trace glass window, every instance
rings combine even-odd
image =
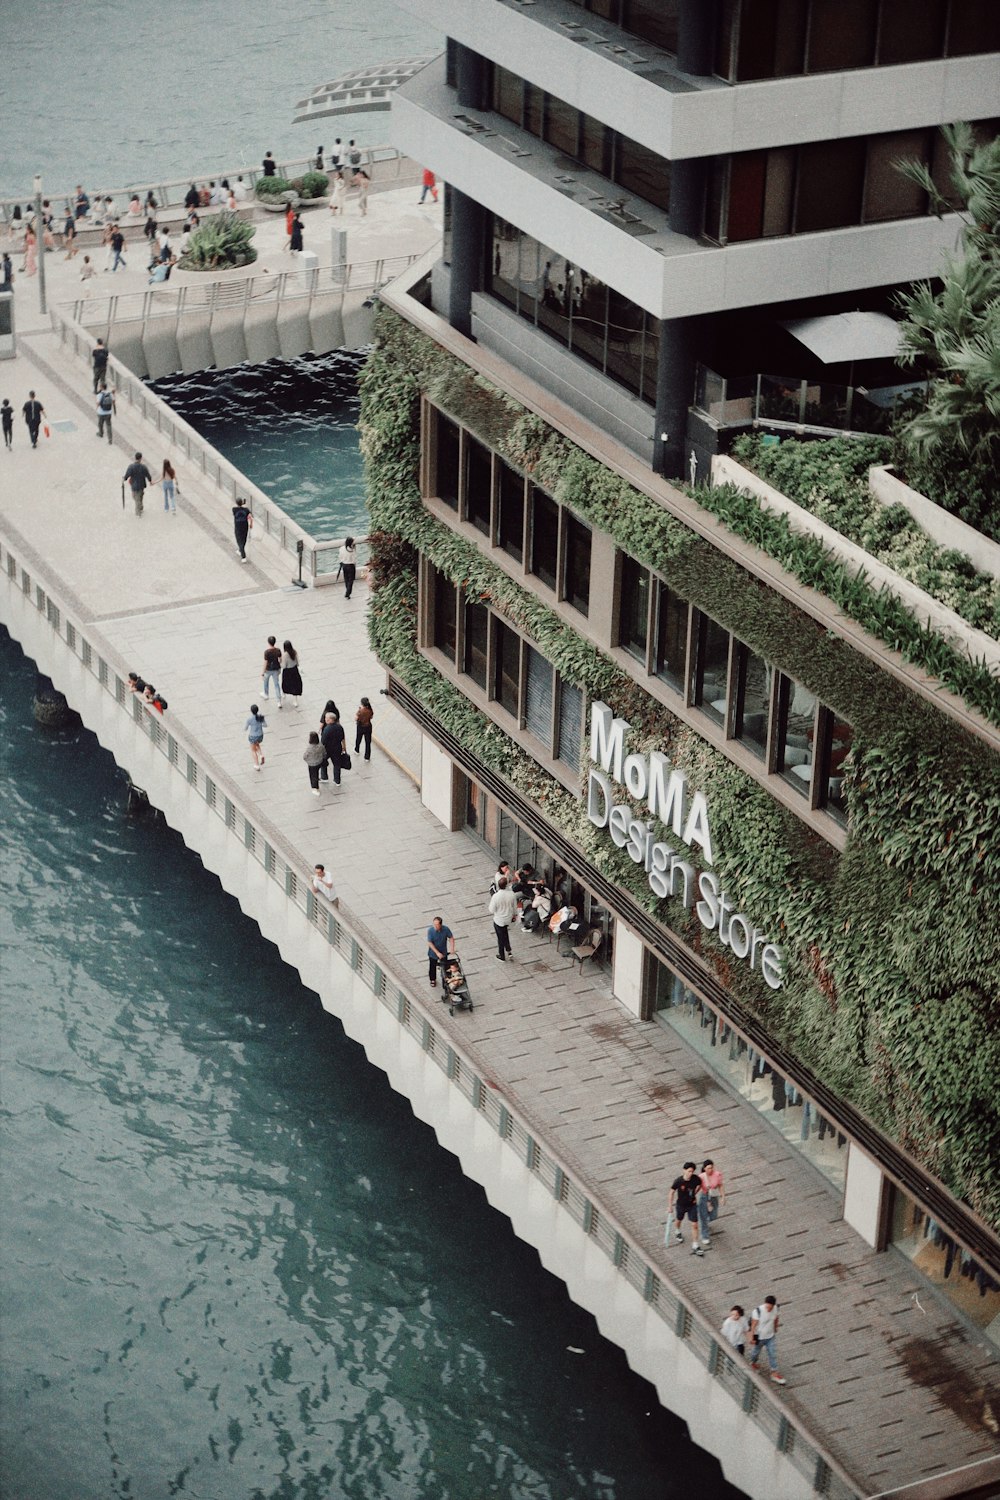
[[[498,515],[497,542],[502,549],[519,562],[523,561],[524,503],[524,480],[522,475],[498,458],[496,462],[498,471]]]
[[[533,646],[525,644],[526,664],[526,679],[524,720],[526,728],[549,748],[552,740],[552,720],[554,675],[552,666]]]
[[[518,262],[518,308],[522,315],[532,321],[537,321],[538,305],[542,297],[542,284],[545,248],[530,236],[521,234],[520,238]]]
[[[722,725],[726,725],[730,639],[729,632],[708,617],[699,613],[697,619],[694,702],[713,720]]]
[[[583,694],[581,690],[565,680],[561,680],[559,687],[559,706],[556,757],[576,773],[580,770],[583,712]]]
[[[893,1209],[890,1236],[892,1244],[913,1262],[916,1268],[996,1346],[1000,1349],[1000,1292],[993,1276],[979,1276],[980,1267],[963,1255],[961,1250],[914,1200],[898,1188],[893,1188]]]
[[[620,135],[616,140],[614,180],[623,187],[635,193],[646,201],[659,206],[665,210],[669,209],[670,189],[670,171],[669,162],[647,148]]]
[[[810,796],[815,746],[815,726],[817,702],[815,696],[800,684],[783,676],[780,685],[779,707],[781,728],[776,769],[794,789],[806,797]]]
[[[794,147],[772,149],[767,155],[764,183],[764,196],[761,231],[764,238],[789,234],[792,230],[795,198],[796,164],[796,151]]]
[[[626,556],[622,560],[620,604],[619,611],[619,645],[645,665],[647,653],[651,580],[649,571],[634,560]]]
[[[1000,50],[1000,9],[995,0],[951,0],[947,43],[949,56],[970,55]]]
[[[736,10],[740,11],[738,22],[738,55],[736,61],[736,80],[741,82],[799,74],[803,71],[807,7],[801,0],[742,0],[741,7],[733,0],[727,14],[720,58],[721,76],[730,78],[732,30],[737,21]]]
[[[744,1039],[730,1027],[724,1016],[694,994],[670,968],[650,955],[644,982],[644,1005],[657,1021],[668,1025],[683,1037],[711,1071],[726,1082],[737,1095],[750,1102],[795,1151],[800,1152],[842,1192],[844,1186],[848,1151],[846,1137],[788,1080],[755,1051],[752,1056]]]
[[[844,788],[844,764],[850,754],[853,742],[853,728],[851,724],[838,716],[831,709],[824,712],[822,783],[822,803],[837,821],[846,824],[847,818],[847,806]]]
[[[881,0],[878,49],[880,65],[887,65],[907,63],[943,57],[944,53],[944,35],[946,15],[946,0],[922,0],[915,6],[911,0]]]
[[[729,175],[728,216],[726,238],[730,243],[760,238],[762,232],[768,153],[764,151],[752,151],[736,154],[731,159]]]
[[[872,66],[875,55],[875,43],[878,15],[878,0],[811,0],[810,9],[808,72],[836,71]]]
[[[817,142],[799,147],[798,195],[795,232],[802,233],[833,229],[859,223],[867,144],[863,137],[845,140]]]
[[[459,427],[440,412],[435,412],[435,474],[432,486],[434,494],[453,509],[457,510],[459,487]]]
[[[543,129],[544,109],[546,95],[543,90],[530,83],[524,83],[524,101],[523,128],[541,139]]]
[[[559,507],[545,492],[532,486],[531,551],[530,571],[544,583],[554,590],[557,582],[558,536],[559,530]]]
[[[492,470],[490,451],[467,433],[464,437],[465,451],[465,518],[487,536],[491,536],[491,504]]]
[[[579,111],[574,107],[567,104],[551,95],[546,93],[544,116],[544,139],[558,150],[573,158],[577,158],[579,142]]]
[[[772,666],[743,643],[737,643],[737,700],[734,733],[752,752],[762,759],[766,757],[772,674]]]
[[[457,638],[457,590],[448,578],[438,570],[434,570],[433,641],[435,647],[446,653],[453,664],[456,660]]]
[[[487,686],[487,650],[488,612],[485,606],[468,600],[465,606],[465,670],[479,688],[485,691]]]
[[[581,134],[580,157],[588,166],[602,175],[610,175],[610,166],[608,158],[608,141],[615,134],[601,122],[588,115],[581,115]]]
[[[449,184],[445,182],[443,198],[442,257],[443,263],[450,266],[452,258],[453,234],[453,209],[454,203],[453,192]]]
[[[522,120],[522,110],[524,85],[522,80],[512,73],[494,63],[493,72],[493,109],[507,119],[520,127]]]
[[[518,265],[520,236],[515,227],[498,217],[494,216],[491,256],[491,289],[494,295],[509,306],[518,307],[517,287],[519,275]]]
[[[660,583],[658,590],[657,615],[656,674],[679,692],[684,693],[689,609],[687,602],[677,596],[664,585]]]
[[[565,512],[565,534],[563,596],[568,603],[585,615],[589,612],[591,556],[591,533],[589,528],[572,515]]]
[[[672,54],[677,53],[678,13],[678,0],[624,0],[620,24],[631,33]]]
[[[897,168],[898,160],[929,162],[929,143],[927,130],[913,130],[872,137],[868,142],[867,162],[863,214],[865,223],[921,215],[927,211],[927,196],[918,185],[909,181]]]
[[[493,697],[507,712],[516,717],[519,713],[520,637],[501,620],[493,616],[494,644],[494,666]]]

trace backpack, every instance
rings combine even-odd
[[[106,391],[101,393],[99,400],[99,410],[103,413],[110,413],[113,408],[113,397],[110,392]]]
[[[360,150],[355,149],[350,152],[349,157],[350,164],[355,168],[360,166],[362,158]]]

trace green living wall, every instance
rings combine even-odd
[[[378,314],[376,345],[363,373],[361,425],[373,529],[372,644],[379,655],[463,744],[535,802],[599,868],[696,949],[777,1038],[994,1225],[1000,1224],[1000,1012],[996,994],[1000,960],[1000,757],[717,550],[386,308]],[[838,853],[509,576],[471,543],[428,515],[419,490],[419,403],[423,392],[507,458],[760,653],[801,682],[855,725],[854,750],[845,770],[851,830],[845,853]],[[420,655],[416,647],[416,562],[419,551],[472,597],[485,599],[533,639],[559,672],[630,722],[631,751],[664,750],[709,797],[718,872],[734,898],[762,929],[779,936],[786,954],[784,986],[773,993],[677,903],[656,901],[642,872],[588,822],[581,804]]]

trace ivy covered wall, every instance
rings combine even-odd
[[[698,951],[774,1035],[992,1224],[1000,1226],[1000,884],[1000,757],[680,523],[384,307],[378,314],[376,347],[362,375],[362,430],[373,532],[372,646],[461,742],[537,804],[601,870]],[[599,530],[852,722],[855,746],[845,774],[851,828],[846,853],[837,852],[474,546],[429,515],[421,503],[419,484],[419,402],[422,391]],[[664,750],[709,797],[718,874],[740,907],[785,949],[785,985],[773,993],[676,902],[657,902],[640,870],[587,820],[582,805],[416,651],[417,551],[474,597],[482,597],[531,637],[559,672],[631,723],[630,751]]]

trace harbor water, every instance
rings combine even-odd
[[[382,1500],[653,1500],[695,1492],[714,1500],[738,1495],[610,1345],[413,1114],[159,816],[128,817],[125,778],[85,729],[43,730],[32,721],[33,667],[0,630],[2,1023],[3,1385],[0,1394],[0,1493],[8,1500],[204,1497],[208,1500]]]

